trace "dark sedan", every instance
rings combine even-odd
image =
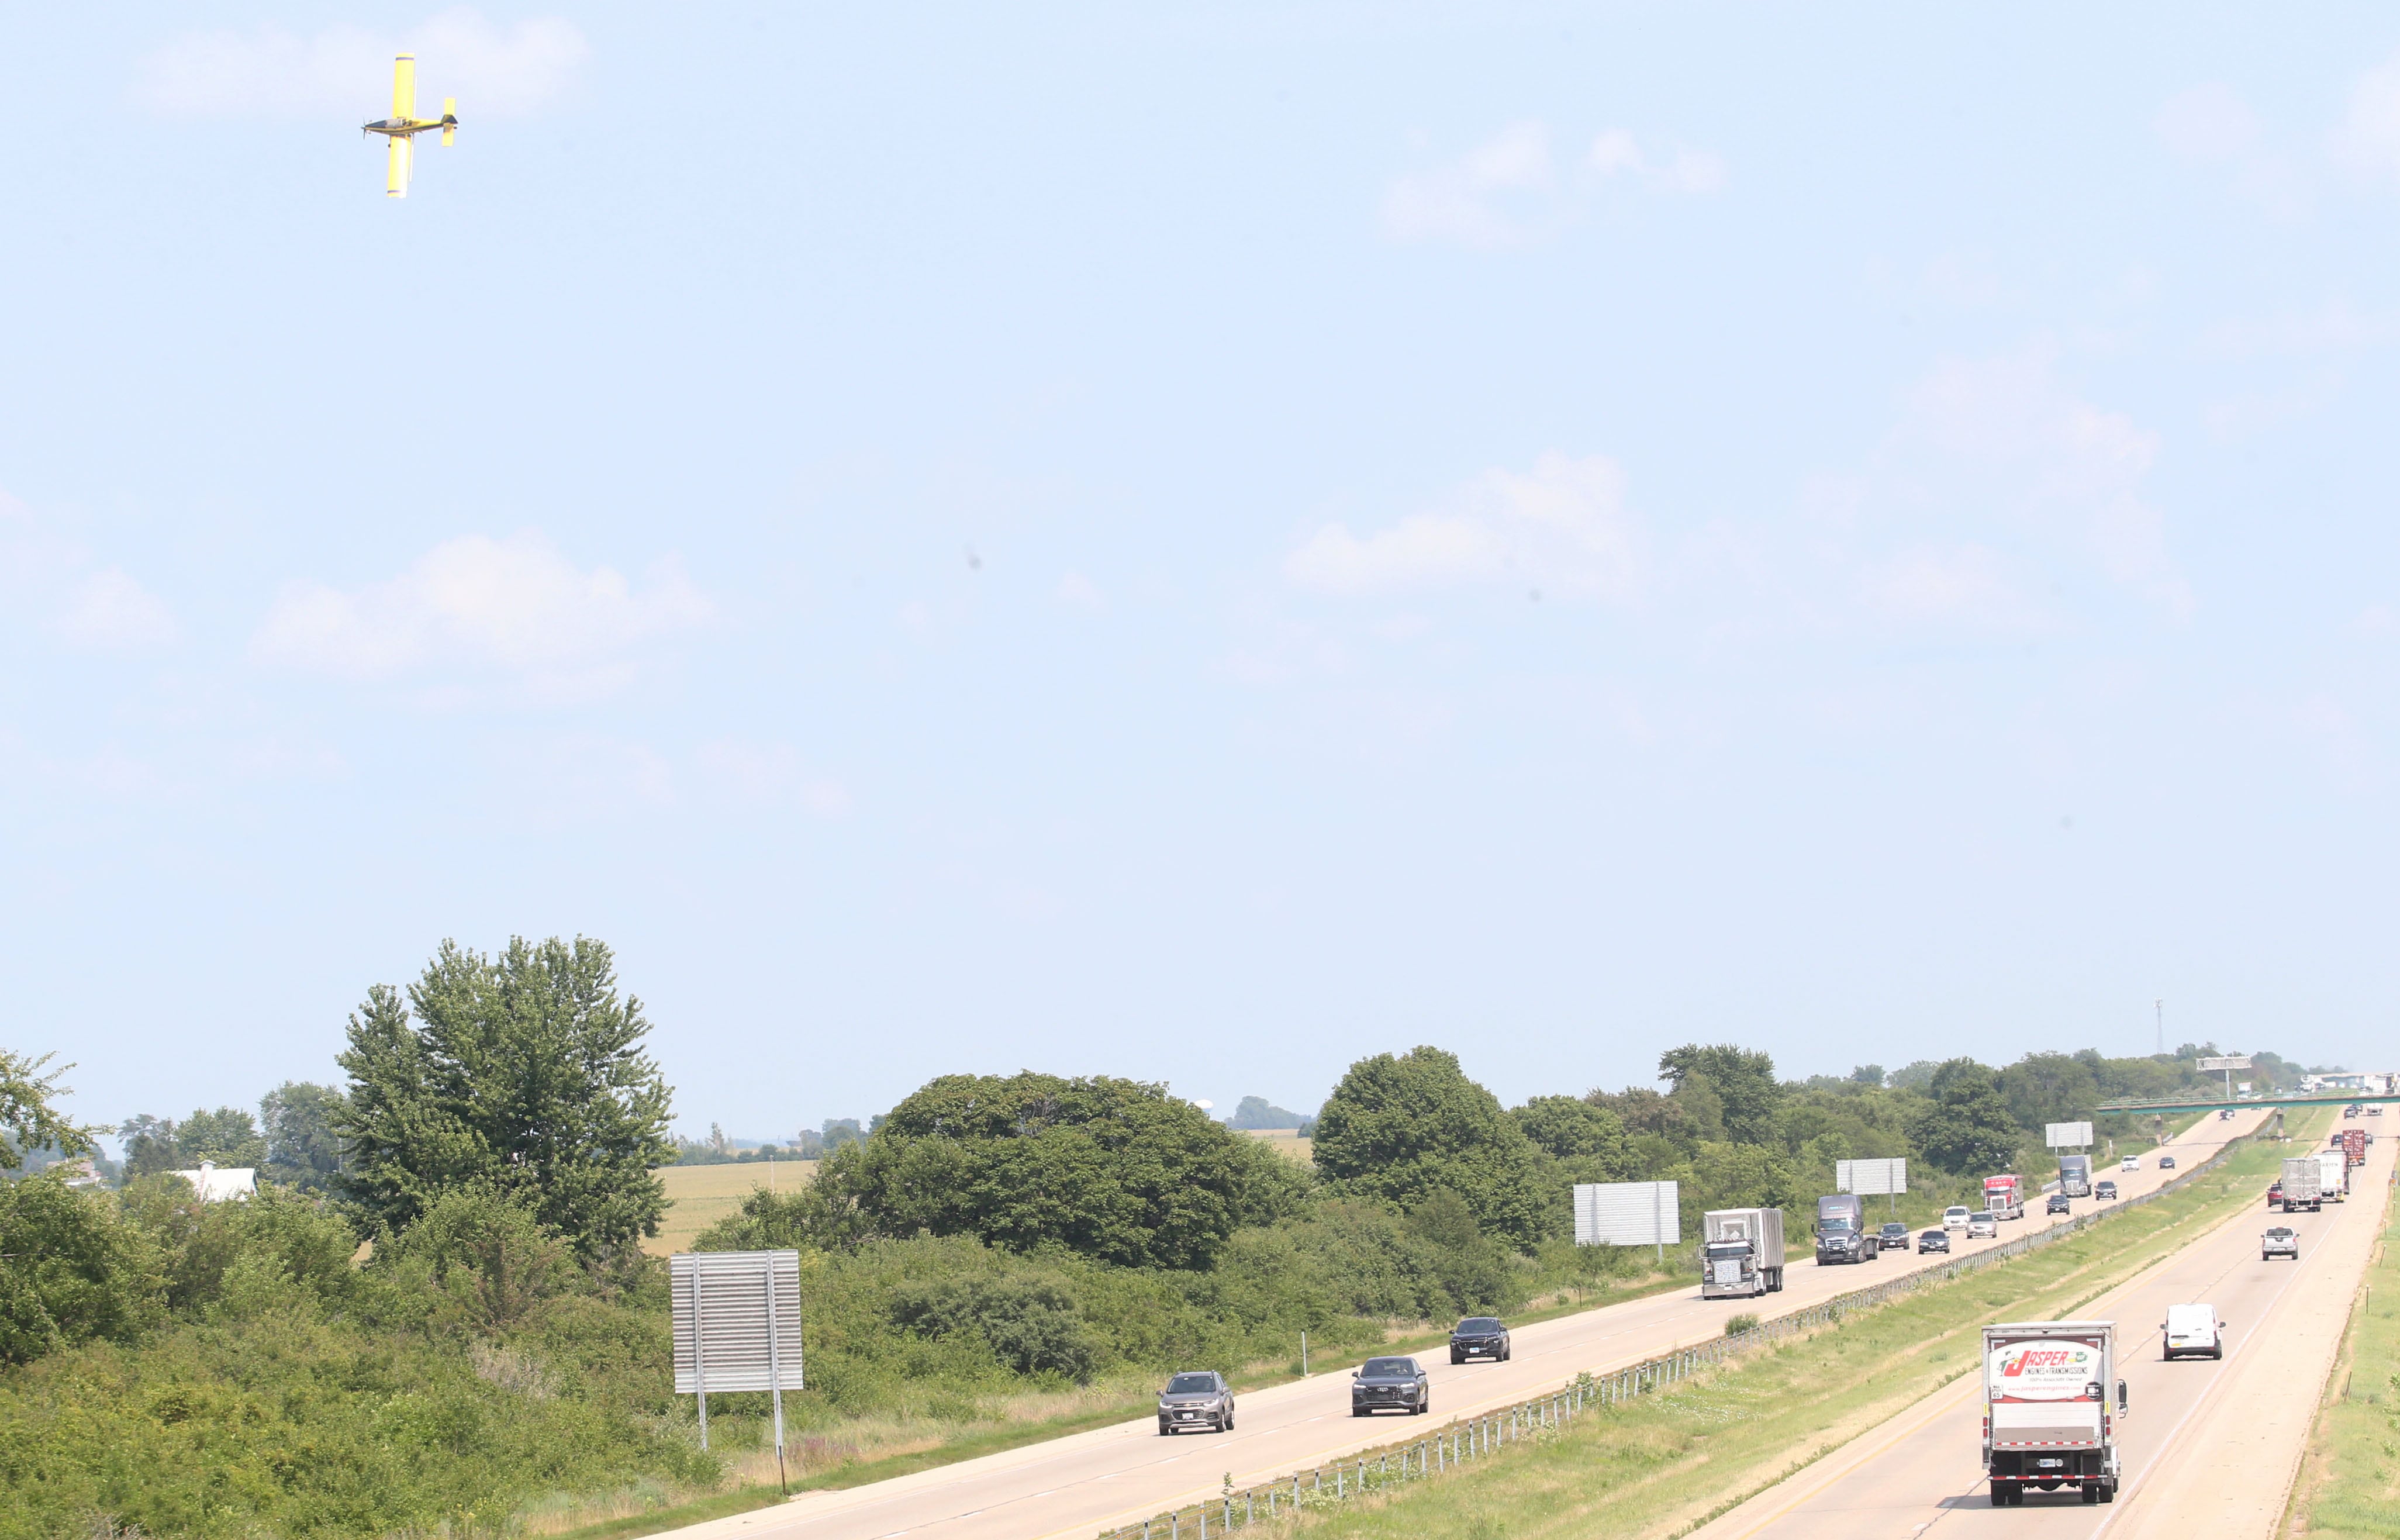
[[[1932,1228],[1920,1233],[1917,1241],[1917,1249],[1920,1254],[1933,1252],[1948,1252],[1952,1249],[1949,1233],[1943,1228]]]
[[[2094,1195],[2096,1199],[2103,1202],[2116,1200],[2119,1195],[2117,1184],[2112,1180],[2102,1180],[2095,1185]]]
[[[1413,1357],[1396,1356],[1369,1359],[1355,1374],[1352,1391],[1352,1414],[1356,1417],[1369,1416],[1380,1411],[1403,1411],[1412,1415],[1430,1411],[1430,1392],[1427,1372]]]
[[[2064,1193],[2054,1193],[2049,1196],[2046,1205],[2046,1215],[2067,1214],[2071,1212],[2071,1202]]]
[[[1910,1246],[1910,1231],[1904,1223],[1893,1221],[1883,1224],[1877,1233],[1878,1248],[1882,1250],[1897,1249],[1905,1252]]]
[[[1498,1318],[1486,1316],[1464,1318],[1452,1332],[1450,1342],[1450,1357],[1452,1364],[1462,1364],[1471,1357],[1486,1357],[1497,1362],[1506,1362],[1511,1357],[1511,1341],[1509,1331]]]

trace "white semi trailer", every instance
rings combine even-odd
[[[2077,1491],[2085,1505],[2114,1501],[2120,1476],[2118,1428],[2128,1408],[2125,1383],[2116,1379],[2113,1412],[2107,1397],[2114,1375],[2115,1332],[2113,1321],[2023,1323],[1987,1326],[1983,1329],[1983,1446],[1993,1506],[2023,1505],[2026,1492]]]
[[[1780,1207],[1708,1211],[1703,1215],[1702,1298],[1754,1297],[1782,1289],[1784,1256],[1783,1214]]]
[[[2341,1202],[2346,1200],[2348,1186],[2348,1164],[2346,1151],[2337,1147],[2318,1152],[2314,1157],[2319,1166],[2319,1189],[2322,1202]]]
[[[2303,1208],[2313,1213],[2322,1207],[2322,1166],[2313,1155],[2284,1159],[2282,1163],[2280,1206],[2287,1213]]]

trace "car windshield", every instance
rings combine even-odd
[[[1852,1221],[1848,1218],[1836,1216],[1826,1218],[1820,1221],[1821,1227],[1827,1233],[1847,1232],[1853,1228]]]
[[[2280,1240],[2291,1238],[2296,1233],[2288,1229],[2277,1228],[2270,1230],[2267,1233],[2268,1238]]]
[[[1930,1239],[1946,1239],[1944,1233],[1938,1229],[1929,1229],[1923,1233],[1923,1238]]]
[[[1173,1395],[1211,1393],[1217,1388],[1213,1373],[1185,1373],[1173,1376],[1167,1385],[1166,1394]]]
[[[1502,1329],[1502,1324],[1498,1319],[1491,1317],[1470,1317],[1462,1321],[1457,1329],[1463,1332],[1493,1332]]]
[[[1384,1357],[1369,1360],[1364,1367],[1364,1373],[1370,1377],[1412,1377],[1417,1370],[1412,1359],[1402,1357]]]
[[[1742,1258],[1750,1254],[1750,1247],[1747,1242],[1739,1241],[1711,1244],[1706,1247],[1704,1253],[1707,1258],[1713,1260],[1727,1260]]]

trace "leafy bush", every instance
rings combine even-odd
[[[125,1223],[113,1199],[68,1188],[57,1175],[41,1175],[12,1182],[0,1181],[0,1363],[20,1363],[92,1340],[131,1341],[163,1316],[165,1290],[157,1249],[143,1234]]]
[[[1000,1361],[1018,1374],[1057,1376],[1082,1383],[1090,1380],[1100,1352],[1070,1296],[1053,1281],[1034,1279],[948,1280],[905,1288],[894,1294],[892,1319],[901,1329],[936,1337],[971,1333],[979,1335]]]

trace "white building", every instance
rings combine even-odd
[[[245,1201],[256,1193],[255,1167],[219,1168],[210,1162],[203,1162],[197,1170],[182,1170],[171,1173],[191,1182],[201,1202]]]

